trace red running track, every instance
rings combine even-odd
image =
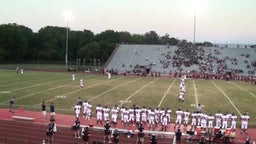
[[[41,118],[41,112],[27,111],[28,110],[23,111],[15,110],[14,113],[10,113],[7,109],[0,109],[0,144],[41,144],[43,139],[47,139],[46,135],[45,135],[47,127],[48,121],[43,121]],[[54,136],[54,144],[66,144],[83,143],[81,139],[77,139],[73,137],[73,132],[70,128],[73,124],[76,116],[60,114],[56,114],[56,121],[58,132]],[[237,130],[237,141],[244,144],[245,139],[249,136],[256,138],[256,129],[248,129],[248,135],[242,134]],[[92,130],[90,142],[91,143],[95,142],[93,141],[102,142],[104,133],[105,132],[97,130]],[[35,119],[34,123],[29,123],[17,121],[12,119],[13,115],[17,116],[30,117]],[[126,135],[121,135],[119,144],[136,144],[136,136],[129,139],[124,136]],[[91,118],[91,120],[86,120],[81,117],[81,125],[87,125],[91,123],[95,125],[93,126],[104,127],[101,125],[96,125],[96,121],[95,118]],[[169,138],[158,135],[158,143],[160,144],[171,143],[171,135]],[[150,142],[150,138],[148,135],[145,139],[145,144]],[[172,123],[168,130],[174,132],[173,124]],[[116,128],[124,129],[124,127],[119,123]],[[136,130],[136,127],[131,126],[128,130]],[[185,139],[183,143],[188,143]],[[191,143],[197,143],[195,140]]]

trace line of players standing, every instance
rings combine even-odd
[[[104,107],[100,104],[96,106],[96,116],[97,124],[102,124],[108,122],[106,121],[111,121],[115,128],[118,118],[119,114],[124,127],[135,125],[140,123],[147,124],[150,129],[156,129],[160,124],[162,131],[167,131],[168,125],[171,121],[171,115],[172,111],[168,108],[164,109],[165,108],[154,108],[156,109],[150,108],[146,109],[145,106],[141,107],[134,105],[129,108],[124,108],[126,107],[119,108],[118,105],[113,106],[111,109],[107,106]],[[233,113],[226,112],[225,114],[218,111],[215,115],[209,114],[202,112],[202,107],[198,103],[197,110],[191,113],[187,110],[183,111],[179,108],[176,112],[175,129],[177,124],[179,126],[183,123],[186,130],[188,125],[192,125],[190,130],[195,130],[196,126],[200,126],[205,132],[206,128],[210,133],[212,131],[213,127],[217,127],[225,129],[227,128],[236,129],[236,123],[238,119],[237,115]],[[83,108],[83,117],[89,120],[91,116],[92,106],[89,102],[85,101],[83,102],[80,97],[75,107],[75,113],[78,118],[80,114]],[[247,133],[248,123],[250,118],[248,114],[245,113],[240,117],[241,121],[241,129]],[[215,126],[213,125],[215,120]]]

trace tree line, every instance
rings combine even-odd
[[[66,27],[48,26],[41,28],[38,32],[34,32],[29,28],[25,26],[14,23],[8,24],[0,24],[0,62],[3,63],[7,61],[12,61],[19,62],[28,60],[41,61],[63,61],[64,64],[66,49],[66,35],[67,29]],[[91,30],[76,31],[68,29],[69,36],[68,37],[68,60],[74,60],[78,58],[83,59],[87,61],[94,59],[100,60],[102,63],[106,62],[109,57],[116,46],[116,44],[124,43],[131,44],[162,44],[177,45],[182,41],[178,39],[173,37],[168,34],[163,35],[165,36],[160,36],[154,31],[150,31],[143,34],[132,34],[126,31],[122,31],[120,32],[112,30],[106,30],[98,34],[94,34]],[[201,45],[206,43],[197,43]],[[207,45],[212,43],[206,42]]]

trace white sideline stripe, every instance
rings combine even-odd
[[[55,108],[55,110],[59,111],[63,111],[70,112],[70,110],[64,109]],[[34,108],[36,107],[25,105],[21,105],[25,108]],[[0,104],[1,105],[5,106],[9,106],[9,104]],[[48,110],[49,109],[50,111],[50,108],[45,108]],[[17,110],[17,108],[14,109]],[[39,108],[39,107],[38,106],[38,108]],[[93,112],[92,111],[92,113],[93,113]],[[0,144],[1,144],[1,143],[0,142]]]
[[[128,97],[121,103],[117,106],[120,107],[127,101],[132,98],[132,97],[143,89],[151,84],[157,80],[159,79],[156,79],[154,80],[140,88],[140,89],[136,91]]]
[[[34,79],[30,80],[21,82],[6,84],[7,85],[0,85],[0,87],[4,87],[17,84],[26,83],[33,81],[35,81],[41,79],[49,79],[53,77],[48,77],[44,78],[46,77],[40,77],[42,78]]]
[[[60,88],[60,87],[69,86],[67,85],[71,85],[73,84],[69,84],[65,85],[60,85],[60,86],[48,89],[47,89],[40,91],[27,95],[20,97],[16,98],[16,100],[28,97],[32,96],[36,94],[48,91]],[[0,104],[2,104],[10,101],[8,100],[9,101],[5,101]]]
[[[231,83],[237,87],[238,88],[239,88],[248,93],[256,98],[256,95],[251,92],[250,92],[247,90],[239,86],[232,82],[229,83]]]
[[[27,120],[34,121],[35,118],[30,117],[16,116],[12,116],[12,119],[16,119]]]
[[[175,135],[175,132],[158,131],[144,130],[142,131],[147,134],[148,134],[167,135]],[[117,131],[125,133],[126,132],[130,130],[126,129],[114,128],[110,128],[111,131],[115,131],[113,130],[117,129]],[[104,127],[94,126],[91,128],[98,130],[105,130],[105,129]],[[88,125],[81,125],[82,128],[89,127],[91,126]],[[134,132],[136,133],[140,131],[136,129]],[[183,136],[187,135],[186,133],[182,133]]]
[[[109,92],[122,86],[132,82],[135,81],[139,80],[140,79],[142,79],[140,78],[138,79],[136,79],[129,81],[120,85],[110,89],[92,98],[87,101],[91,101]]]
[[[158,107],[160,107],[161,106],[163,101],[165,98],[167,94],[170,90],[170,89],[173,85],[177,79],[175,79],[170,85],[162,97],[161,101],[159,102]]]
[[[214,85],[215,87],[219,89],[222,93],[228,100],[238,113],[241,117],[242,114],[241,113],[231,100],[224,91],[220,88],[212,81],[211,81]]]
[[[72,91],[68,93],[64,94],[65,96],[78,92],[89,88],[94,87],[101,84],[101,83],[96,83],[98,84],[91,85],[87,87],[83,88],[80,88],[77,90]],[[54,100],[57,99],[55,95],[54,98],[46,100],[45,102],[49,102]],[[37,107],[41,105],[41,103],[37,104],[32,107]],[[102,82],[102,83],[111,82],[108,80],[104,82]],[[118,79],[117,77],[116,79],[110,80],[112,81]]]
[[[62,78],[61,80],[57,80],[49,82],[37,84],[30,86],[20,88],[11,90],[11,92],[15,91],[29,88],[34,87],[45,85],[57,82],[64,80]]]
[[[194,80],[193,81],[194,92],[195,96],[196,106],[198,106],[198,98],[196,86]]]

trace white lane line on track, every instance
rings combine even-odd
[[[211,81],[214,85],[215,87],[219,89],[222,93],[228,100],[234,108],[238,113],[241,117],[242,114],[241,113],[235,105],[224,91],[219,87],[212,81]]]
[[[159,102],[158,107],[160,107],[161,106],[163,101],[170,90],[173,85],[177,79],[175,79],[170,85],[162,97],[161,101]]]

